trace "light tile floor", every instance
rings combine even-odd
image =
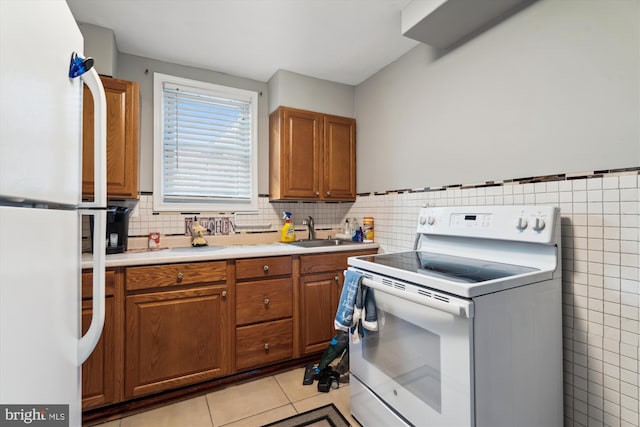
[[[300,413],[332,402],[354,427],[361,426],[350,416],[349,403],[349,384],[343,384],[327,393],[317,392],[317,382],[312,385],[302,386],[304,367],[279,374],[230,387],[201,396],[103,424],[99,427],[251,427],[255,427]]]

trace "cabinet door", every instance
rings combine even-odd
[[[138,153],[139,103],[139,83],[115,79],[107,77],[100,77],[106,93],[107,113],[107,197],[114,198],[138,198]],[[82,187],[83,197],[93,197],[93,126],[94,118],[93,97],[85,85],[83,101],[83,182]]]
[[[317,113],[283,108],[282,115],[283,124],[281,146],[282,153],[280,174],[282,181],[282,196],[287,198],[320,199],[321,144],[323,127],[323,116]]]
[[[114,297],[106,297],[105,302],[105,320],[102,334],[94,350],[87,360],[82,364],[82,406],[83,410],[99,407],[116,402],[116,386],[115,377],[116,373],[115,352],[119,350],[115,342],[114,325]],[[82,301],[82,333],[85,334],[90,325],[92,317],[92,300]]]
[[[301,318],[301,353],[306,354],[325,350],[330,339],[335,335],[334,322],[338,299],[342,284],[342,276],[340,271],[305,276],[300,278],[300,298],[301,304],[300,308]]]
[[[323,189],[322,198],[329,200],[356,200],[356,174],[355,119],[333,116],[326,116],[324,120],[323,173]]]
[[[230,356],[230,334],[232,326],[229,322],[229,311],[226,286],[209,286],[194,289],[160,292],[126,296],[126,320],[127,324],[125,364],[126,362],[125,397],[130,398],[203,381],[224,375],[229,372]]]
[[[124,349],[123,342],[123,323],[122,300],[120,294],[122,287],[122,274],[118,271],[110,269],[105,272],[105,320],[102,334],[94,350],[82,366],[82,406],[83,410],[95,408],[119,402],[122,396],[123,356]],[[92,311],[93,278],[91,270],[83,270],[82,275],[82,333],[84,334],[91,324]]]

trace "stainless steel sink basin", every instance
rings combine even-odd
[[[352,245],[350,244],[356,245],[361,243],[359,242],[349,241],[345,240],[333,239],[318,239],[314,240],[300,240],[289,243],[292,245],[309,248],[316,247],[327,247],[341,245]]]

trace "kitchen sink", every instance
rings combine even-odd
[[[193,252],[191,253],[205,252],[222,249],[226,246],[203,246],[197,247],[189,246],[187,247],[179,247],[169,248],[168,250],[172,252]]]
[[[292,245],[303,247],[311,248],[316,247],[327,247],[341,245],[356,245],[362,242],[349,241],[345,240],[333,239],[318,239],[314,240],[300,240],[289,243]]]

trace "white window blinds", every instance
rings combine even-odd
[[[256,106],[255,93],[182,79],[161,78],[156,83],[156,94],[161,95],[161,109],[158,138],[155,158],[161,168],[160,175],[161,198],[162,204],[157,204],[158,210],[167,210],[172,207],[178,210],[247,210],[247,206],[252,207],[257,192],[255,183],[256,169],[255,136]],[[154,185],[154,200],[158,197]]]

